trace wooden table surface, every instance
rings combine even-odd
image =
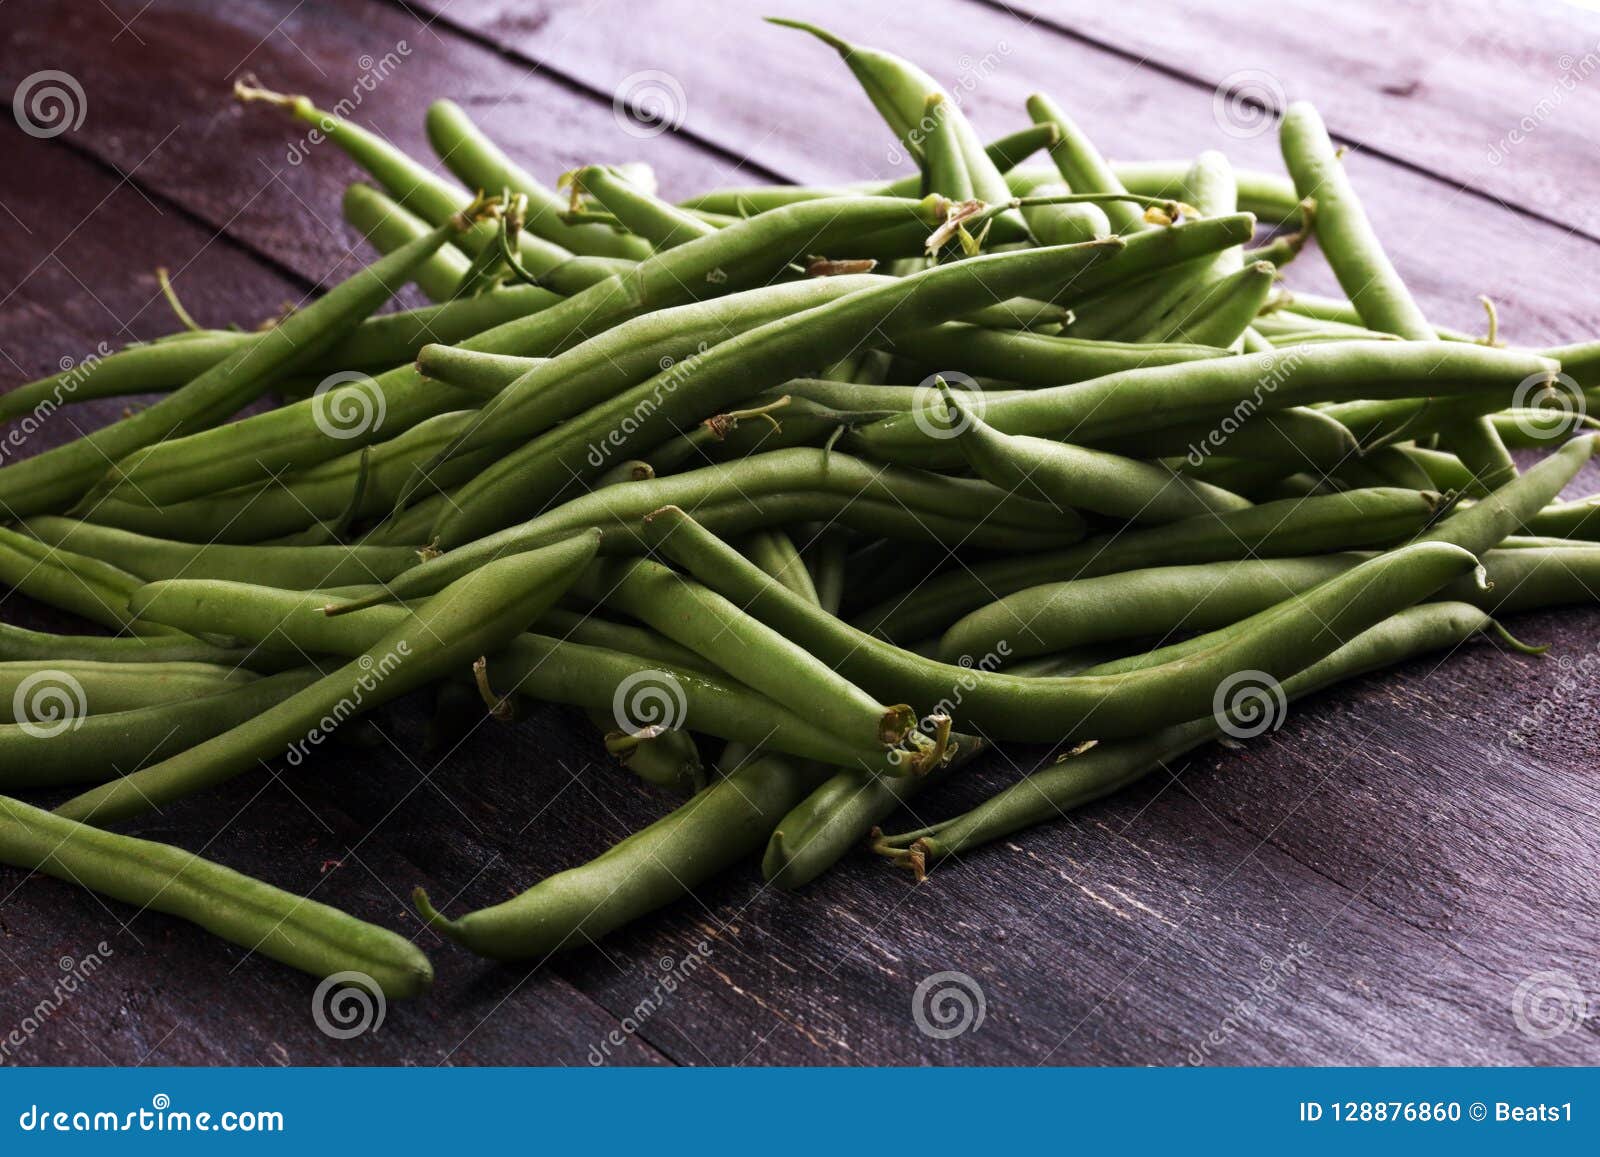
[[[1586,608],[1521,617],[1515,630],[1555,648],[1543,661],[1476,644],[1297,704],[1283,730],[1230,751],[1209,746],[1105,802],[947,865],[921,886],[862,854],[797,896],[766,889],[749,864],[618,935],[531,972],[480,962],[421,928],[404,897],[420,882],[457,911],[496,901],[597,852],[664,811],[670,800],[606,764],[587,723],[567,709],[531,710],[510,727],[482,727],[444,756],[424,750],[425,697],[383,711],[380,734],[289,769],[280,764],[130,827],[408,933],[432,955],[440,979],[431,998],[389,1007],[382,1029],[336,1041],[315,1026],[307,978],[173,921],[10,869],[0,870],[0,1039],[7,1064],[1094,1064],[1591,1063],[1600,1062],[1600,1017],[1570,1017],[1555,1035],[1520,1030],[1515,1007],[1548,1016],[1536,988],[1570,981],[1599,1003],[1600,733],[1600,613]],[[82,123],[48,140],[0,125],[0,382],[25,382],[98,348],[171,330],[152,270],[171,267],[185,302],[207,324],[251,322],[344,276],[367,255],[339,216],[340,192],[356,171],[331,145],[290,164],[291,125],[228,98],[233,79],[251,71],[273,88],[356,102],[355,119],[423,157],[426,103],[449,95],[543,179],[588,161],[648,160],[672,196],[737,182],[851,180],[889,173],[892,141],[833,54],[730,0],[332,0],[328,3],[8,0],[0,11],[0,93],[44,69],[66,72],[84,92]],[[1027,94],[1046,89],[1116,158],[1184,157],[1220,146],[1239,164],[1279,169],[1273,126],[1217,105],[1218,86],[1249,92],[1273,108],[1303,96],[1318,101],[1393,257],[1433,319],[1478,329],[1480,292],[1493,295],[1512,341],[1542,344],[1600,336],[1600,222],[1590,208],[1600,162],[1600,15],[1552,2],[1388,5],[1151,0],[1136,5],[1047,0],[870,5],[790,0],[767,7],[906,54],[953,87],[986,137],[1020,126]],[[918,983],[938,972],[961,972],[983,993],[983,1023],[945,1040],[921,1032],[912,1010]],[[1049,756],[1019,747],[916,803],[918,818],[950,816]],[[613,97],[644,85],[682,93],[680,129],[644,138],[620,131]],[[59,413],[28,444],[43,448],[119,412],[113,402]],[[94,953],[103,964],[65,1003],[34,1023],[59,976]],[[4,621],[65,626],[65,619],[8,595]],[[1290,270],[1294,287],[1330,291],[1327,270],[1311,255]],[[657,1008],[644,1007],[666,971],[685,979]],[[369,92],[360,80],[390,53],[399,65]]]

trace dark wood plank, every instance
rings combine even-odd
[[[1592,126],[1600,112],[1600,94],[1590,82],[1600,70],[1600,15],[1554,0],[1509,4],[1500,0],[1395,5],[1378,14],[1369,7],[1294,0],[1263,10],[1220,0],[1116,6],[1072,0],[981,0],[1043,26],[1108,47],[1132,63],[1182,75],[1207,88],[1236,86],[1280,113],[1288,100],[1312,99],[1340,139],[1417,167],[1593,238],[1600,235],[1584,210],[1582,192],[1597,174]],[[1247,113],[1229,121],[1246,132],[1259,123]]]

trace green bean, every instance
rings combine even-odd
[[[923,367],[957,370],[970,375],[992,377],[1027,385],[1051,386],[1094,379],[1111,373],[1142,367],[1205,360],[1222,356],[1220,351],[1209,347],[1178,344],[1141,345],[1087,340],[1043,334],[1001,332],[965,323],[949,323],[915,332],[887,345],[896,353]]]
[[[567,174],[565,180],[570,182],[575,193],[591,196],[613,215],[628,232],[647,241],[655,251],[664,251],[713,233],[716,229],[696,216],[648,194],[610,168],[590,165]]]
[[[1061,442],[1000,433],[987,425],[946,387],[942,392],[946,406],[945,435],[955,440],[972,471],[998,487],[1041,500],[1065,512],[1075,508],[1138,522],[1159,523],[1172,522],[1208,513],[1221,513],[1248,508],[1252,503],[1224,490],[1179,475],[1162,466]]]
[[[575,418],[657,375],[676,375],[663,379],[669,385],[698,371],[696,356],[731,338],[772,323],[783,321],[868,289],[893,286],[898,282],[877,276],[855,275],[772,286],[657,311],[622,323],[550,359],[529,366],[525,373],[484,402],[478,421],[452,448],[452,452],[468,451],[488,442],[539,434],[563,419]],[[477,352],[428,349],[418,357],[424,374],[480,356]]]
[[[865,841],[877,824],[909,800],[973,760],[988,748],[981,739],[961,737],[958,747],[945,764],[922,776],[881,776],[850,769],[839,770],[783,816],[771,834],[761,862],[763,877],[776,886],[790,891],[808,884]]]
[[[1365,326],[1415,341],[1436,341],[1436,334],[1416,304],[1378,242],[1362,205],[1314,107],[1305,102],[1295,102],[1287,109],[1279,130],[1284,159],[1300,196],[1314,198],[1318,205],[1314,227],[1320,246],[1341,285]]]
[[[1379,244],[1360,201],[1314,107],[1298,101],[1287,109],[1280,131],[1284,158],[1302,196],[1315,198],[1318,205],[1314,227],[1321,249],[1346,293],[1366,326],[1414,341],[1436,341],[1437,336]],[[1445,447],[1457,453],[1481,481],[1474,489],[1484,493],[1515,477],[1516,467],[1493,426],[1484,419],[1476,418],[1440,430]]]
[[[611,718],[609,713],[595,712],[595,720],[605,731],[605,748],[626,769],[646,782],[691,796],[707,787],[708,777],[692,734],[681,730],[650,731],[644,734],[633,734],[608,728]]]
[[[128,663],[67,659],[51,660],[46,668],[35,662],[0,662],[0,723],[49,726],[87,714],[125,711],[213,693],[252,682],[257,678],[252,672],[201,662]]]
[[[607,553],[642,551],[638,521],[656,508],[671,505],[716,516],[719,532],[735,535],[765,526],[837,517],[848,525],[897,530],[902,538],[925,536],[980,546],[1042,549],[1078,539],[1083,524],[1044,505],[1008,495],[986,483],[876,465],[840,453],[797,448],[779,451],[624,486],[597,490],[522,524],[475,541],[419,565],[387,584],[390,597],[403,600],[431,591],[495,557],[540,545],[587,525],[605,529]]]
[[[1233,175],[1239,209],[1273,225],[1297,224],[1301,211],[1301,198],[1291,180],[1281,175],[1258,170],[1234,168]],[[1110,164],[1112,172],[1129,192],[1155,196],[1181,196],[1192,163],[1185,161],[1157,161],[1129,162],[1112,160]]]
[[[113,636],[63,635],[31,630],[0,622],[0,661],[26,661],[38,664],[75,659],[120,663],[197,662],[261,670],[260,657],[245,650],[222,647],[196,639],[174,634],[154,637],[131,635]]]
[[[465,226],[465,219],[454,219],[423,239],[373,264],[234,352],[153,406],[66,444],[0,468],[0,506],[12,519],[60,510],[78,499],[105,474],[107,462],[115,462],[116,489],[142,486],[154,473],[139,468],[150,455],[162,455],[183,444],[182,433],[226,417],[270,388],[273,374],[313,360],[385,301],[408,270]],[[155,501],[160,489],[140,493],[140,500]]]
[[[1276,342],[1282,339],[1298,337],[1324,337],[1341,340],[1393,340],[1396,336],[1355,324],[1322,320],[1300,314],[1287,308],[1261,313],[1254,323],[1259,332]]]
[[[173,636],[171,629],[137,623],[127,614],[127,599],[140,582],[135,576],[107,562],[48,546],[28,536],[0,526],[0,581],[25,595],[117,631],[127,631],[138,635]]]
[[[902,775],[901,754],[878,746],[852,747],[797,713],[715,671],[695,656],[693,666],[680,666],[660,651],[632,653],[529,633],[513,638],[492,657],[491,669],[504,694],[515,693],[537,700],[624,715],[634,725],[651,722],[648,713],[669,698],[682,705],[676,721],[681,728],[833,765]],[[325,595],[214,581],[175,580],[150,584],[133,599],[140,616],[225,634],[295,654],[360,655],[387,633],[400,629],[414,617],[405,607],[381,606],[331,618],[324,613]]]
[[[1446,596],[1460,598],[1492,614],[1505,614],[1571,604],[1592,605],[1600,595],[1600,551],[1591,546],[1569,545],[1557,547],[1528,546],[1516,549],[1489,551],[1483,559],[1490,586],[1485,590],[1469,589],[1458,583],[1446,588]]]
[[[921,873],[930,865],[1045,821],[1123,788],[1205,742],[1223,735],[1228,716],[1221,711],[1136,738],[1100,743],[1022,779],[967,813],[922,829],[880,839],[873,848],[896,863]],[[1406,609],[1374,625],[1280,685],[1287,701],[1333,684],[1459,644],[1495,625],[1483,612],[1463,604],[1446,602]],[[1248,729],[1261,722],[1262,701],[1247,697],[1248,686],[1229,705]]]
[[[1536,356],[1456,343],[1409,342],[1401,344],[1349,342],[1120,372],[1081,384],[1030,391],[988,404],[984,420],[1004,432],[1091,442],[1099,438],[1131,434],[1150,426],[1215,419],[1242,409],[1246,418],[1252,413],[1317,401],[1451,394],[1493,393],[1508,397],[1526,378],[1554,373],[1556,364]],[[899,415],[851,432],[851,441],[876,458],[920,465],[952,463],[960,457],[957,448],[929,440],[920,432],[916,415]]]
[[[244,722],[312,683],[319,675],[314,669],[299,669],[237,685],[199,686],[145,705],[101,712],[99,692],[91,703],[86,692],[83,701],[92,713],[78,713],[75,688],[59,679],[60,672],[44,671],[55,678],[36,684],[34,691],[48,699],[47,687],[54,692],[57,705],[67,710],[51,712],[49,701],[36,702],[44,716],[0,726],[0,785],[7,791],[105,782],[169,757]]]
[[[1052,124],[1060,137],[1050,148],[1049,154],[1064,182],[1075,192],[1116,194],[1127,192],[1113,170],[1082,131],[1053,100],[1041,93],[1028,97],[1027,109],[1034,122]],[[1116,233],[1130,233],[1148,228],[1140,209],[1127,203],[1111,201],[1101,206]]]
[[[1358,310],[1349,300],[1296,291],[1289,300],[1289,307],[1293,315],[1328,324],[1358,327],[1365,325]],[[1438,325],[1430,321],[1429,325],[1441,340],[1481,344],[1481,339],[1465,332]],[[1556,353],[1552,350],[1547,356],[1556,357]]]
[[[796,594],[820,606],[821,602],[813,579],[793,541],[787,533],[778,529],[765,529],[745,536],[736,543],[741,552],[764,571]]]
[[[1572,501],[1548,505],[1522,524],[1530,534],[1551,536],[1566,539],[1600,539],[1600,496],[1590,496]]]
[[[373,133],[314,106],[307,96],[278,94],[239,80],[234,87],[235,98],[244,103],[263,102],[284,110],[297,119],[312,126],[319,136],[333,142],[406,208],[436,227],[471,203],[473,195],[453,185]],[[542,274],[570,256],[569,250],[525,233],[519,238],[518,255],[523,265],[536,274]],[[496,229],[492,222],[481,222],[455,240],[458,247],[472,257],[495,241]],[[498,194],[499,187],[485,191]]]
[[[924,164],[927,138],[944,135],[964,174],[965,189],[959,199],[971,196],[992,204],[1008,199],[1009,186],[959,106],[925,71],[903,58],[884,51],[848,42],[815,26],[796,20],[768,18],[770,23],[807,32],[838,52],[909,155]],[[995,240],[1001,243],[1029,238],[1021,216],[1012,210],[996,219],[993,232]],[[929,184],[930,192],[945,193],[937,184]]]
[[[363,238],[382,254],[387,254],[428,233],[430,229],[428,223],[379,191],[361,183],[353,183],[346,188],[342,203],[342,210],[345,221],[360,232]],[[453,245],[446,245],[416,266],[409,277],[431,302],[442,303],[454,298],[473,268],[473,261]]]
[[[626,613],[701,656],[756,691],[784,703],[805,704],[818,725],[856,747],[896,746],[914,729],[917,717],[906,704],[887,705],[877,702],[807,652],[745,614],[722,597],[650,560],[636,559],[608,563],[590,571],[578,584],[578,591],[587,598]]]
[[[580,255],[642,259],[650,254],[649,244],[604,227],[565,224],[561,219],[567,203],[558,193],[545,187],[495,145],[454,101],[438,100],[429,105],[425,120],[428,140],[442,161],[466,187],[496,192],[505,188],[528,197],[533,209],[526,222],[536,235]]]
[[[1325,404],[1319,407],[1321,412],[1347,426],[1364,447],[1373,448],[1431,434],[1445,425],[1482,415],[1501,406],[1506,400],[1502,395],[1483,394],[1454,397],[1431,397],[1400,399],[1343,401]]]
[[[1471,553],[1442,542],[1422,542],[1387,552],[1305,593],[1292,603],[1260,613],[1237,625],[1212,645],[1183,660],[1126,675],[1019,678],[976,668],[953,667],[930,661],[860,632],[795,598],[687,518],[658,514],[660,550],[702,581],[810,652],[871,694],[920,703],[952,703],[960,728],[994,738],[1050,742],[1095,736],[1106,738],[1147,732],[1151,727],[1194,718],[1208,711],[1218,681],[1238,670],[1259,670],[1271,678],[1285,678],[1332,652],[1349,636],[1430,595],[1452,577],[1478,565]]]
[[[354,514],[361,519],[389,514],[404,493],[414,503],[427,490],[449,490],[485,468],[505,450],[494,446],[431,467],[434,458],[476,417],[470,411],[453,411],[425,419],[391,439],[323,462],[264,485],[242,487],[157,508],[104,500],[93,511],[91,521],[134,532],[186,542],[247,545],[302,531],[319,520],[338,518],[350,505],[365,459],[367,473]],[[420,544],[427,536],[420,532],[409,540]]]
[[[1413,541],[1453,543],[1478,554],[1488,551],[1502,539],[1519,531],[1559,494],[1591,457],[1598,436],[1588,435],[1573,440],[1557,452],[1470,506],[1457,509]]]
[[[580,613],[554,606],[534,623],[534,632],[557,639],[629,654],[643,660],[654,660],[674,667],[714,674],[717,668],[689,649],[648,628],[606,620],[592,612]]]
[[[611,456],[645,453],[683,427],[746,399],[751,393],[816,367],[820,350],[852,347],[879,332],[892,337],[936,324],[969,311],[977,300],[1000,300],[1067,279],[1115,252],[1122,244],[1114,239],[1082,246],[997,253],[937,267],[855,293],[738,334],[683,363],[668,368],[510,453],[492,470],[465,486],[450,511],[433,530],[445,549],[486,535],[540,509],[568,479],[593,477]],[[484,429],[505,432],[544,428],[528,416],[536,407],[520,406],[513,386],[483,406]]]
[[[106,825],[227,781],[287,748],[294,763],[346,718],[422,685],[516,636],[558,599],[598,548],[598,532],[589,532],[542,550],[497,561],[439,593],[351,662],[247,722],[168,759],[71,799],[56,811],[68,817]]]
[[[1422,529],[1438,513],[1442,500],[1439,494],[1388,489],[1351,491],[1303,499],[1282,500],[1227,514],[1205,515],[1156,528],[1124,531],[1094,538],[1063,551],[980,563],[916,585],[909,593],[897,593],[852,619],[855,627],[893,642],[913,641],[942,631],[961,616],[995,599],[1041,583],[1087,578],[1162,565],[1215,562],[1252,557],[1281,557],[1385,545],[1406,539]]]
[[[106,561],[121,559],[135,576],[147,580],[182,577],[231,579],[296,589],[311,589],[386,581],[415,563],[415,553],[404,548],[328,546],[295,547],[206,545],[174,542],[53,516],[44,516],[23,522],[23,530],[47,545]]]
[[[1200,289],[1180,303],[1173,315],[1151,335],[1154,341],[1176,341],[1221,348],[1233,347],[1269,296],[1277,275],[1276,267],[1268,262],[1256,261]]]
[[[433,975],[428,959],[407,939],[308,898],[296,896],[175,847],[98,830],[0,796],[0,860],[17,867],[40,872],[127,903],[183,918],[230,942],[320,978],[353,971],[371,978],[388,998],[418,996],[431,986]]]
[[[1415,446],[1400,446],[1400,451],[1422,468],[1430,479],[1430,490],[1461,492],[1469,482],[1472,475],[1453,454]]]
[[[1363,559],[1360,555],[1332,554],[1308,557],[1252,560],[1161,567],[1031,587],[1003,597],[961,618],[941,638],[936,657],[947,664],[999,653],[1009,659],[1030,657],[1094,644],[1148,636],[1166,636],[1177,630],[1212,631],[1234,624],[1349,570]]]
[[[812,528],[810,542],[803,551],[818,605],[831,614],[839,615],[846,583],[845,571],[848,543],[846,531],[833,526],[823,525]]]
[[[1292,407],[1258,414],[1236,428],[1227,431],[1210,422],[1182,423],[1144,431],[1136,435],[1094,439],[1090,444],[1096,448],[1133,457],[1183,456],[1189,469],[1198,467],[1213,451],[1225,448],[1231,456],[1255,463],[1313,467],[1329,472],[1361,452],[1357,438],[1330,410]]]
[[[483,399],[493,396],[548,360],[476,351],[455,345],[429,344],[420,351],[416,367],[423,376]]]
[[[1108,236],[1114,232],[1104,210],[1096,203],[1032,203],[1024,206],[1021,211],[1025,222],[1039,245],[1073,244]],[[1069,188],[1053,176],[1045,175],[1038,179],[1011,183],[1012,190],[1025,199],[1070,192]]]
[[[667,816],[636,833],[584,865],[550,876],[511,900],[452,920],[439,914],[420,887],[413,894],[419,912],[434,930],[481,956],[503,960],[532,960],[597,941],[612,931],[684,895],[716,873],[760,849],[781,817],[803,799],[823,773],[811,765],[769,755],[747,762],[723,780],[703,790]]]

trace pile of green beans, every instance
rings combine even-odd
[[[0,862],[174,914],[315,976],[362,971],[389,997],[421,993],[434,972],[411,938],[525,962],[606,937],[745,861],[784,890],[809,886],[858,851],[917,872],[1098,799],[1245,723],[1229,690],[1245,676],[1283,702],[1482,636],[1533,657],[1491,617],[1600,598],[1600,498],[1562,498],[1596,448],[1584,405],[1600,392],[1600,342],[1505,346],[1492,313],[1485,340],[1432,323],[1389,258],[1315,109],[1296,103],[1280,126],[1285,174],[1235,168],[1221,152],[1137,165],[1115,161],[1046,93],[1029,98],[1016,131],[986,145],[959,102],[913,62],[806,24],[777,20],[841,60],[915,173],[890,182],[660,192],[647,166],[622,161],[538,175],[449,100],[427,110],[432,165],[302,97],[240,83],[237,97],[313,125],[365,173],[343,196],[343,217],[379,254],[371,265],[264,328],[220,316],[201,329],[162,280],[182,328],[0,394],[0,585],[85,626],[0,624]],[[560,705],[663,814],[628,838],[507,898],[468,864],[427,866],[467,894],[436,904],[418,887],[411,928],[388,931],[172,848],[106,830],[250,776],[331,772],[325,737],[414,690],[437,707],[429,742],[532,701]],[[1022,743],[1071,750],[957,817],[903,822],[906,805],[937,818],[941,788],[986,754]],[[155,394],[150,406],[39,454],[25,438],[73,402]],[[1287,292],[1281,279],[1321,253],[1347,297]],[[431,305],[379,312],[407,284]]]

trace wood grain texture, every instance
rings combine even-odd
[[[481,963],[418,926],[404,897],[419,882],[453,912],[497,901],[603,849],[672,805],[604,761],[588,723],[565,709],[532,709],[509,727],[474,720],[458,745],[426,751],[427,694],[412,696],[378,716],[379,729],[130,827],[180,845],[410,934],[433,956],[440,982],[429,999],[390,1007],[381,1031],[337,1042],[316,1029],[309,981],[168,918],[105,903],[53,880],[0,872],[0,1035],[29,1018],[60,970],[106,941],[113,951],[95,979],[4,1060],[16,1063],[375,1064],[1596,1063],[1600,1020],[1545,1041],[1518,1032],[1511,1004],[1524,977],[1558,969],[1600,993],[1592,883],[1600,858],[1594,649],[1600,613],[1586,609],[1526,616],[1515,629],[1556,649],[1541,663],[1481,643],[1331,692],[1294,708],[1284,729],[1235,751],[1208,747],[1108,801],[940,868],[922,887],[862,853],[797,896],[766,889],[749,863],[622,933],[532,971]],[[359,81],[362,58],[410,45],[398,74],[363,97],[355,118],[426,157],[421,114],[433,96],[451,95],[541,177],[589,160],[648,159],[670,194],[765,179],[834,180],[891,173],[889,139],[830,51],[728,2],[378,4],[60,5],[11,1],[0,35],[3,92],[40,66],[72,72],[90,99],[82,127],[46,142],[0,127],[11,164],[0,175],[0,367],[8,384],[49,370],[63,354],[170,329],[150,270],[172,265],[187,303],[206,323],[249,322],[350,269],[361,249],[338,219],[338,195],[356,171],[326,144],[293,166],[284,152],[297,130],[267,110],[235,108],[226,90],[241,71],[333,103]],[[1398,137],[1355,134],[1373,78],[1416,72],[1417,17],[1386,9],[1382,35],[1342,10],[1337,17],[1368,63],[1346,83],[1279,24],[1226,38],[1314,84],[1335,128],[1370,146],[1349,161],[1379,229],[1426,308],[1442,323],[1477,325],[1475,293],[1493,292],[1514,339],[1544,342],[1594,335],[1585,291],[1597,246],[1586,237],[1453,188],[1451,180],[1557,216],[1542,181],[1580,190],[1596,163],[1569,143],[1519,153],[1488,178],[1449,169],[1433,155],[1513,111],[1519,91],[1504,77],[1460,100],[1433,74],[1407,98]],[[966,106],[987,135],[1019,126],[1027,92],[1050,89],[1111,152],[1137,159],[1223,147],[1242,164],[1278,167],[1272,137],[1232,141],[1212,119],[1210,57],[1159,36],[1147,68],[1099,47],[1073,5],[1062,12],[1089,40],[993,7],[943,0],[933,10],[802,2],[784,10],[916,58],[948,84],[996,53]],[[967,973],[984,991],[983,1026],[949,1040],[930,1039],[911,1014],[918,982],[943,970]],[[684,131],[639,138],[620,129],[612,98],[629,75],[665,71],[686,95]],[[890,823],[902,828],[958,812],[1049,756],[1021,747],[1000,753]],[[1566,24],[1518,27],[1519,59],[1565,51]],[[28,624],[64,621],[11,595],[0,616]],[[1326,291],[1333,283],[1309,254],[1290,283]],[[72,435],[63,412],[36,444]],[[686,979],[656,1004],[665,974]],[[1591,469],[1572,493],[1600,489]]]

